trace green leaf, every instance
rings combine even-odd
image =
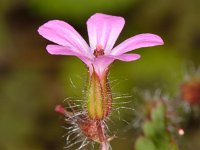
[[[143,126],[144,135],[147,137],[152,138],[156,138],[156,127],[153,122],[149,121],[146,121]]]
[[[157,104],[156,108],[154,108],[151,114],[152,121],[153,121],[156,126],[156,127],[159,132],[163,132],[165,129],[165,123],[166,125],[165,118],[165,110],[166,112],[164,104],[160,103],[158,104]]]
[[[148,138],[144,137],[142,137],[138,138],[138,140],[136,141],[135,148],[137,150],[148,150],[146,149],[151,150],[157,150],[153,142]]]

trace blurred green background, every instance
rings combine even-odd
[[[111,80],[117,80],[114,84],[113,91],[134,95],[134,88],[154,90],[159,89],[173,97],[177,93],[179,84],[183,78],[188,63],[193,67],[199,66],[200,62],[200,1],[198,0],[124,0],[18,0],[1,0],[0,4],[0,109],[0,150],[59,150],[63,148],[65,140],[62,136],[66,131],[60,127],[63,125],[63,118],[54,112],[54,108],[56,104],[64,103],[63,100],[67,97],[73,97],[80,96],[85,83],[83,79],[86,79],[86,70],[81,61],[74,57],[56,56],[51,56],[46,52],[45,47],[49,42],[38,35],[37,28],[48,20],[55,19],[61,19],[66,21],[73,26],[87,39],[86,21],[92,14],[98,12],[121,16],[125,17],[126,25],[117,42],[118,43],[133,35],[146,32],[160,35],[165,40],[165,45],[157,47],[143,49],[139,49],[133,52],[143,55],[141,59],[134,62],[117,62],[113,64],[110,75]],[[111,129],[118,132],[124,136],[113,141],[112,144],[114,150],[128,149],[134,149],[134,136],[136,131],[132,129],[127,132],[123,130],[127,125],[119,120],[115,122],[121,126]],[[200,130],[199,125],[192,124],[188,127],[188,131],[183,138],[185,149],[192,150],[200,150]],[[133,115],[126,116],[122,114],[129,123],[133,122]],[[137,101],[134,97],[129,100]]]

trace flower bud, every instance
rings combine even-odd
[[[188,81],[182,84],[181,89],[181,95],[182,99],[186,101],[191,104],[200,104],[200,80],[198,79],[194,79],[189,81]]]

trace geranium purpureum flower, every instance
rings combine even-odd
[[[139,48],[145,47],[149,47],[163,44],[163,40],[159,36],[149,33],[141,34],[131,37],[115,47],[113,47],[118,37],[124,26],[125,22],[124,18],[121,17],[108,15],[104,14],[96,13],[88,19],[87,23],[87,27],[89,39],[89,46],[86,42],[76,30],[72,26],[67,23],[63,21],[55,20],[50,21],[41,26],[38,30],[39,34],[45,38],[55,43],[47,46],[46,49],[50,54],[59,55],[70,55],[75,56],[81,59],[87,66],[89,70],[89,81],[87,91],[87,107],[88,119],[100,121],[105,119],[109,114],[111,110],[112,96],[110,88],[107,77],[111,64],[116,60],[127,61],[133,61],[139,59],[140,55],[131,53],[130,55],[126,53]]]
[[[140,58],[140,55],[136,54],[125,54],[128,52],[138,48],[154,46],[163,44],[163,40],[159,36],[152,34],[147,33],[145,34],[140,34],[132,37],[126,40],[114,48],[113,47],[120,33],[124,26],[125,22],[124,18],[120,17],[101,14],[97,13],[90,17],[87,22],[87,25],[90,47],[86,42],[80,35],[72,26],[67,23],[63,21],[55,20],[50,21],[41,26],[38,31],[40,35],[49,40],[57,44],[55,45],[48,45],[47,50],[50,54],[59,55],[71,55],[79,57],[88,67],[90,71],[90,76],[95,71],[99,78],[102,78],[109,65],[116,59],[123,61],[132,61]]]

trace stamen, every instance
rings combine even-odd
[[[101,56],[104,55],[104,51],[103,46],[99,45],[97,45],[95,51],[94,49],[94,53],[93,53],[95,57]]]

